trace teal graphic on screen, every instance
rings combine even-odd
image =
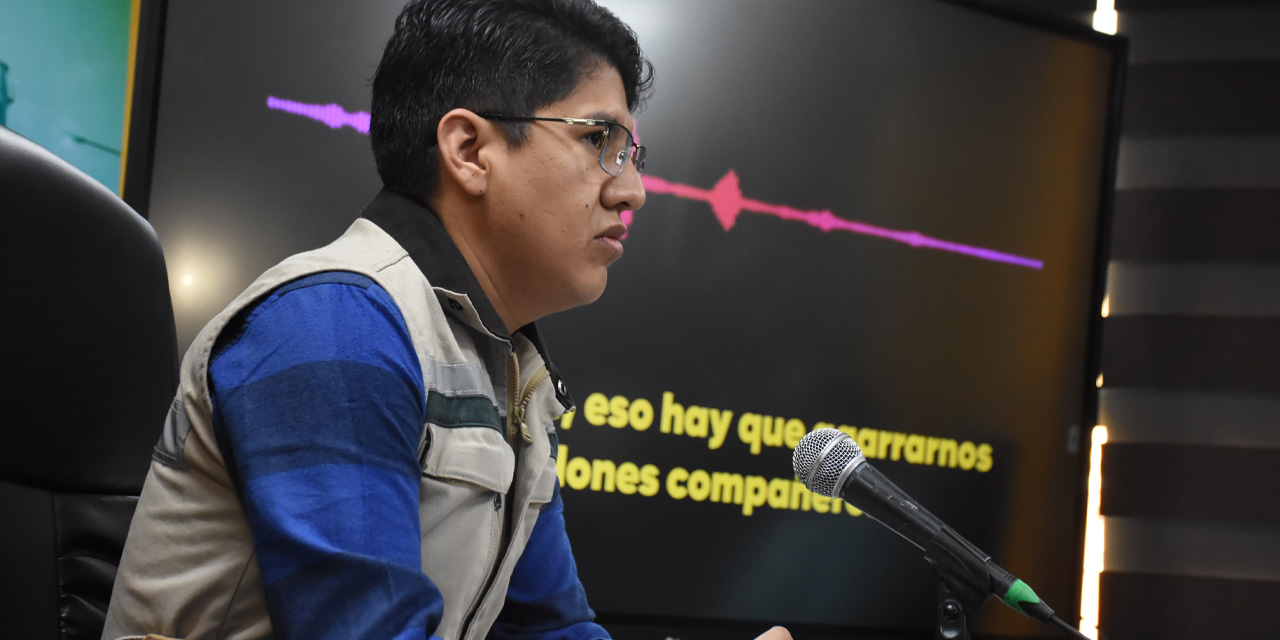
[[[104,0],[87,3],[70,0],[43,0],[39,2],[8,2],[0,5],[0,123],[63,158],[113,191],[119,192],[125,112],[131,1],[127,0]]]

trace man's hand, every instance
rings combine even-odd
[[[775,626],[756,638],[756,640],[792,640],[792,637],[788,630],[780,626]]]

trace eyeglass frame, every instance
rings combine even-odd
[[[529,122],[535,121],[558,122],[569,124],[591,126],[616,126],[625,131],[630,142],[622,151],[626,152],[625,158],[631,161],[632,165],[636,167],[638,173],[643,173],[644,169],[646,150],[644,146],[636,144],[634,134],[626,127],[615,121],[597,119],[556,117],[518,116],[490,113],[477,113],[476,115],[487,120],[504,121]],[[608,146],[608,138],[610,129],[606,127],[603,132],[604,139],[600,145],[599,166],[609,175],[615,177],[621,174],[626,165],[625,159],[619,166],[618,173],[611,172],[607,167],[604,160]]]

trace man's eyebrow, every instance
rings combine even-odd
[[[603,111],[598,111],[588,115],[583,119],[601,120],[613,123],[619,123],[619,122],[614,115]]]

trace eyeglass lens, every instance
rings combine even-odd
[[[631,154],[633,142],[632,137],[626,129],[620,125],[612,125],[609,129],[605,146],[602,151],[601,162],[607,173],[615,176],[620,174],[627,159]],[[637,170],[643,170],[644,152],[642,148],[638,148],[636,155],[632,158],[635,163]]]

